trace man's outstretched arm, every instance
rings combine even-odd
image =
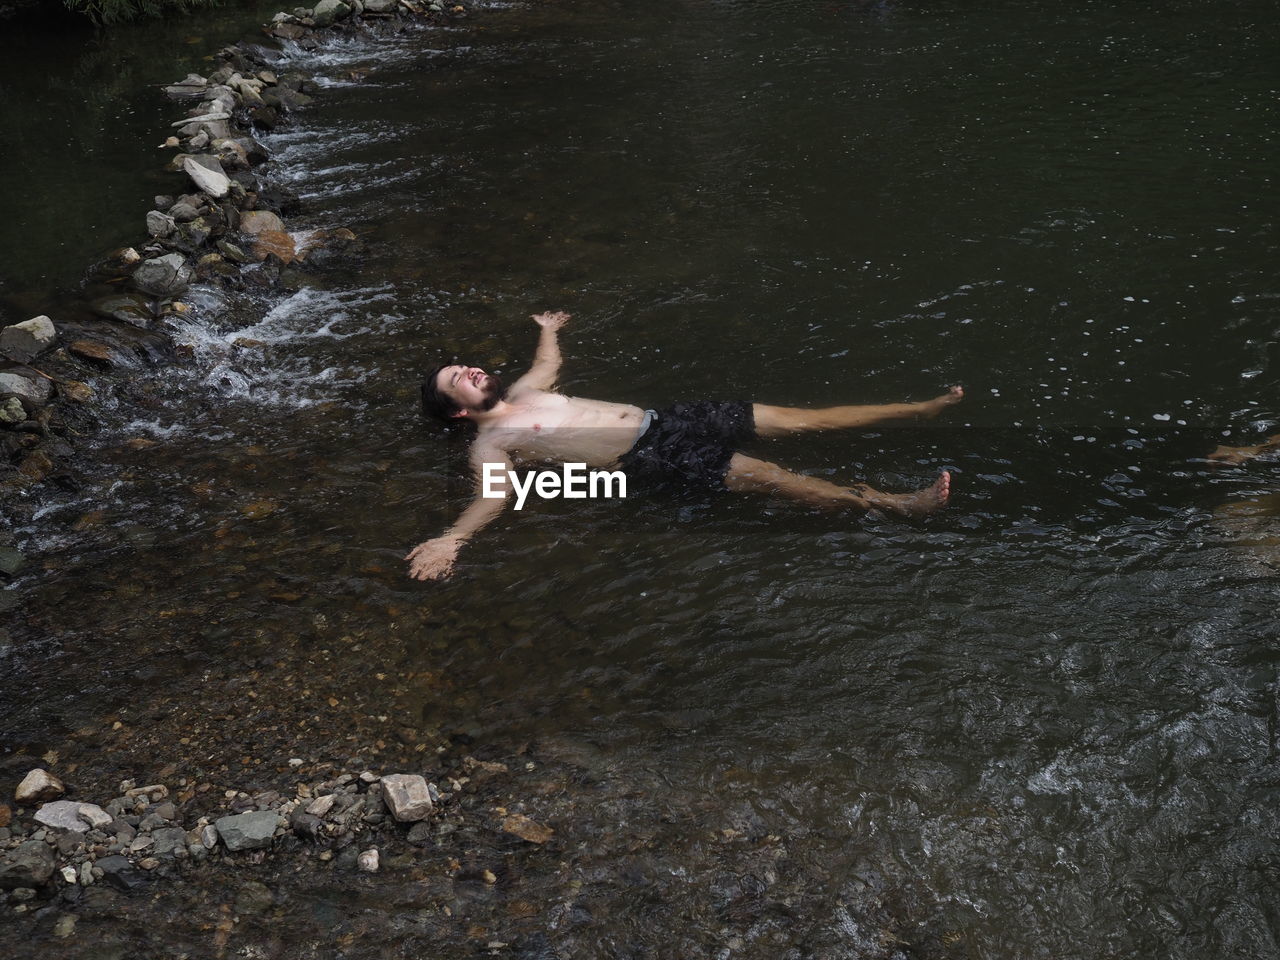
[[[443,579],[451,573],[458,553],[462,545],[503,511],[510,493],[508,478],[512,465],[503,451],[477,447],[472,450],[472,465],[477,481],[475,498],[446,532],[439,537],[422,543],[409,552],[404,559],[410,562],[409,577],[419,580]],[[484,462],[501,464],[503,469],[501,480],[492,486],[502,493],[500,497],[485,497]]]
[[[557,336],[558,331],[570,319],[570,315],[564,312],[549,312],[531,316],[541,329],[533,365],[530,370],[513,384],[512,393],[521,388],[530,388],[538,390],[550,390],[554,385],[558,376],[562,359]]]

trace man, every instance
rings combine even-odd
[[[552,390],[562,362],[556,333],[570,318],[563,311],[533,315],[541,330],[533,367],[507,390],[498,379],[479,368],[455,364],[435,368],[421,387],[424,413],[446,422],[473,422],[477,430],[470,458],[478,483],[477,496],[443,536],[421,543],[406,556],[413,579],[439,579],[449,575],[462,545],[503,511],[506,497],[482,497],[485,464],[501,465],[503,478],[513,462],[579,462],[595,468],[620,468],[626,472],[629,490],[703,490],[776,494],[818,507],[866,511],[877,507],[907,517],[925,516],[947,505],[951,477],[945,470],[933,484],[908,494],[889,494],[861,484],[848,488],[817,478],[800,475],[738,452],[738,447],[755,438],[826,429],[866,429],[891,420],[931,418],[964,397],[959,385],[930,401],[878,406],[844,406],[811,410],[739,402],[678,404],[663,411],[646,411],[634,406],[566,396]]]

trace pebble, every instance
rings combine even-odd
[[[41,768],[35,768],[27,773],[15,792],[15,800],[21,805],[54,800],[61,796],[65,793],[65,787],[60,779]]]
[[[376,848],[372,848],[360,853],[357,859],[357,866],[362,872],[375,873],[379,871],[379,852]]]

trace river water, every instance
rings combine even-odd
[[[196,311],[190,365],[153,374],[147,402],[111,409],[83,490],[13,519],[40,572],[24,581],[5,661],[10,747],[35,754],[118,717],[173,741],[228,719],[249,686],[282,715],[323,690],[334,709],[306,736],[342,740],[381,711],[490,743],[525,745],[582,773],[559,793],[560,862],[528,874],[516,937],[530,956],[1280,957],[1277,578],[1280,549],[1276,463],[1213,470],[1201,459],[1218,443],[1254,443],[1280,430],[1275,11],[1268,3],[719,2],[664,6],[617,1],[593,4],[487,5],[469,21],[287,54],[326,86],[320,102],[266,142],[304,206],[291,227],[351,227],[368,242],[363,258],[316,273],[301,289]],[[455,357],[513,375],[529,361],[540,309],[566,309],[564,390],[652,407],[685,398],[736,397],[796,406],[923,399],[963,382],[967,401],[928,426],[760,443],[759,455],[818,476],[903,490],[953,470],[954,508],[922,524],[820,515],[768,500],[542,502],[502,518],[466,549],[450,582],[408,581],[402,554],[442,529],[465,503],[464,441],[422,425],[414,405],[421,370]],[[338,880],[293,893],[288,937],[320,950],[337,915]],[[386,951],[417,928],[389,879],[361,894],[360,910],[382,917]],[[199,762],[233,769],[248,746],[219,744]],[[136,755],[81,761],[125,776]],[[135,182],[137,220],[155,189],[150,172]]]

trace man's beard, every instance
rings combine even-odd
[[[494,408],[499,402],[505,398],[507,391],[506,387],[498,376],[489,373],[483,389],[484,396],[477,408],[481,412],[487,412]]]

